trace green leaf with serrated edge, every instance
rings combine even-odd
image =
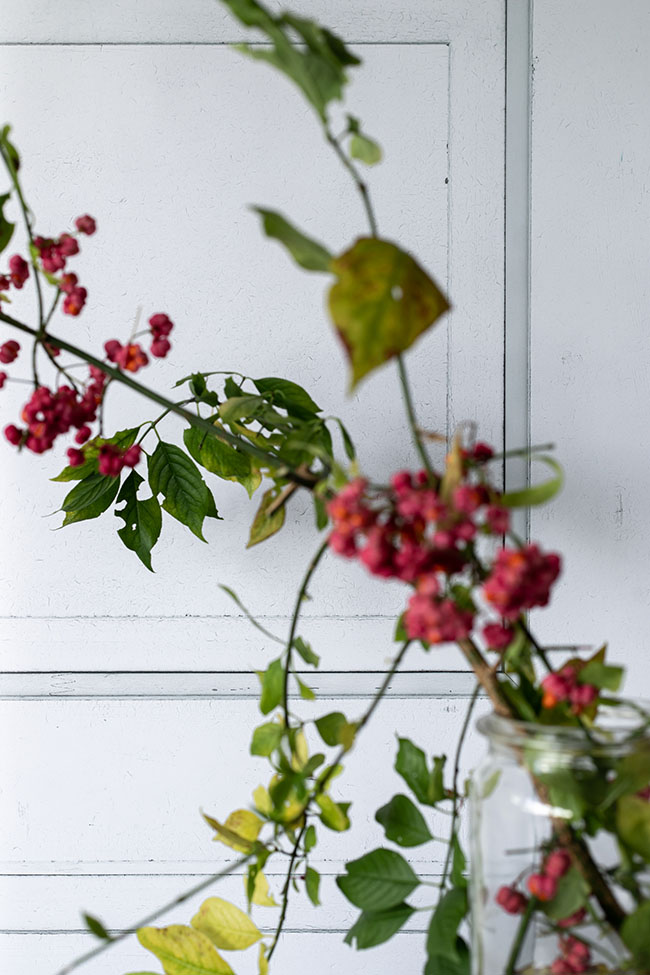
[[[184,430],[183,439],[186,447],[191,457],[199,464],[210,472],[223,479],[241,483],[246,489],[250,497],[260,482],[259,474],[257,480],[253,477],[254,471],[249,457],[228,444],[193,427]]]
[[[317,835],[315,827],[312,824],[307,827],[304,838],[304,848],[306,853],[310,852],[317,844]]]
[[[249,539],[246,547],[249,548],[269,538],[281,529],[285,520],[285,506],[283,505],[269,515],[267,510],[279,494],[279,489],[275,487],[265,492],[250,529]]]
[[[557,882],[557,891],[554,897],[549,901],[540,903],[540,907],[548,917],[557,922],[573,914],[586,904],[590,891],[589,886],[576,867],[571,867]]]
[[[333,100],[342,98],[344,85],[347,81],[345,68],[361,63],[347,48],[341,39],[315,22],[286,12],[276,16],[255,0],[223,0],[234,15],[246,26],[258,28],[265,34],[271,46],[258,47],[245,44],[236,45],[237,49],[255,59],[265,61],[278,69],[295,83],[322,120],[326,121],[327,106]]]
[[[522,489],[518,491],[507,492],[500,496],[499,502],[502,506],[512,508],[534,506],[545,503],[550,500],[561,490],[563,483],[563,470],[554,458],[547,455],[536,455],[532,459],[543,462],[554,472],[554,476],[541,484]]]
[[[112,941],[113,939],[102,923],[95,917],[84,912],[82,916],[87,929],[96,937],[105,941]]]
[[[356,860],[346,863],[346,875],[337,877],[335,882],[349,901],[363,910],[376,911],[384,910],[400,904],[420,883],[419,879],[405,859],[397,852],[383,848],[378,848]]]
[[[346,252],[332,261],[332,268],[338,279],[329,292],[329,307],[333,322],[344,344],[352,369],[350,389],[354,388],[364,376],[407,349],[449,309],[448,301],[435,283],[413,258],[391,242],[374,238],[361,238]]]
[[[414,913],[414,909],[406,903],[402,903],[384,911],[376,912],[364,911],[359,917],[344,939],[347,944],[354,946],[355,942],[358,950],[368,949],[384,943],[397,933]]]
[[[310,644],[301,637],[296,637],[293,642],[292,646],[305,662],[316,667],[318,667],[320,660],[319,656],[313,652]]]
[[[275,722],[268,722],[254,729],[250,749],[251,755],[270,756],[279,746],[283,737],[283,727]]]
[[[233,975],[232,970],[226,961],[220,956],[211,942],[206,936],[190,927],[182,925],[171,925],[165,928],[143,927],[136,932],[141,945],[152,952],[161,962],[166,975]]]
[[[442,894],[434,911],[429,927],[427,937],[427,955],[445,958],[455,962],[460,961],[457,944],[458,928],[468,912],[468,902],[467,891],[462,888],[453,888]]]
[[[446,797],[443,781],[443,773],[446,757],[442,756],[434,758],[433,770],[430,772],[427,765],[426,757],[423,751],[406,738],[398,738],[399,746],[394,768],[413,792],[418,801],[426,805],[433,805]]]
[[[298,265],[307,271],[329,272],[332,256],[320,243],[308,237],[287,221],[283,215],[275,211],[258,207],[252,207],[262,218],[263,228],[266,236],[276,240],[283,244]]]
[[[149,483],[154,497],[161,493],[164,499],[162,507],[173,517],[191,530],[200,540],[205,541],[201,530],[210,505],[210,493],[198,469],[191,459],[176,445],[160,441],[154,452],[148,459]]]
[[[112,444],[124,450],[131,446],[135,440],[141,427],[136,427],[117,432],[113,437],[107,439],[98,437],[87,442],[82,449],[86,459],[83,464],[76,467],[68,466],[58,475],[50,480],[56,482],[64,482],[82,480],[91,473],[96,473],[98,469],[97,464],[100,447],[104,444]]]
[[[316,695],[312,688],[296,676],[296,680],[298,684],[300,696],[303,700],[307,700],[311,701],[316,699]]]
[[[125,521],[124,527],[118,529],[118,535],[128,549],[134,552],[148,569],[152,572],[151,551],[159,537],[162,524],[161,509],[156,497],[141,500],[137,498],[138,489],[144,480],[134,469],[126,479],[117,498],[117,504],[124,502],[124,507],[115,511],[115,515]]]
[[[92,474],[86,480],[96,478],[106,482],[106,486],[100,489],[95,483],[87,485],[85,481],[80,482],[67,496],[64,502],[75,505],[74,510],[67,510],[61,527],[98,517],[108,509],[118,493],[120,482],[120,477],[113,478],[103,477],[98,474]],[[83,497],[87,498],[94,497],[94,500],[83,507],[77,507]],[[73,492],[82,489],[85,484],[85,489],[71,499]]]
[[[376,821],[382,825],[387,839],[404,847],[411,847],[418,846],[433,839],[425,821],[422,815],[414,804],[407,796],[399,794],[391,799],[389,803],[377,810],[375,817]]]
[[[319,894],[320,880],[320,873],[311,867],[307,867],[305,874],[305,883],[308,896],[314,906],[320,906]]]
[[[347,804],[338,803],[331,799],[328,795],[321,794],[316,797],[316,802],[321,811],[320,818],[323,824],[334,831],[340,832],[345,831],[350,827],[350,822],[347,812]]]
[[[4,215],[4,206],[9,201],[11,194],[0,195],[0,254],[4,251],[8,245],[12,237],[16,225],[8,221]]]
[[[619,666],[609,665],[597,660],[591,660],[581,669],[578,675],[578,682],[584,684],[591,684],[598,688],[615,692],[619,690],[624,674],[624,668]]]
[[[351,157],[359,160],[370,166],[374,165],[380,162],[382,158],[382,150],[380,145],[372,139],[360,133],[351,135],[349,146],[349,152]]]
[[[650,940],[647,935],[650,928],[650,900],[647,900],[640,905],[624,921],[620,932],[623,942],[632,954],[635,962],[644,969],[650,966]]]
[[[424,975],[470,975],[471,962],[469,949],[466,943],[461,937],[457,937],[456,942],[456,958],[452,958],[445,956],[433,955],[429,955],[424,970]]]
[[[258,672],[262,687],[260,701],[260,709],[263,714],[267,714],[280,704],[282,699],[284,684],[284,668],[281,657],[270,663],[265,672]]]
[[[616,827],[621,840],[633,851],[640,855],[645,861],[650,863],[650,801],[630,794],[618,800],[616,807]]]

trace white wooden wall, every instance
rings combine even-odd
[[[650,27],[640,2],[619,4],[617,21],[605,2],[537,0],[533,24],[532,208],[528,206],[528,98],[521,95],[528,67],[513,77],[516,54],[527,50],[527,3],[509,3],[509,112],[517,93],[524,110],[508,127],[508,283],[504,294],[504,140],[506,29],[504,0],[366,0],[297,0],[294,7],[327,21],[358,48],[366,63],[351,87],[349,107],[385,145],[386,162],[371,176],[382,232],[405,242],[449,289],[456,309],[410,356],[418,407],[430,426],[443,430],[476,418],[485,437],[500,443],[504,428],[558,443],[570,485],[551,513],[532,516],[532,532],[566,552],[567,571],[556,608],[536,624],[554,642],[611,639],[641,687],[648,597],[644,497],[647,202],[644,41]],[[4,744],[0,782],[0,970],[17,974],[53,971],[86,945],[78,910],[90,910],[118,929],[224,862],[226,850],[210,842],[198,808],[223,814],[242,803],[267,770],[247,753],[258,669],[272,653],[216,587],[231,584],[272,629],[285,631],[293,590],[314,545],[308,499],[296,501],[281,537],[247,553],[243,549],[251,508],[239,486],[218,485],[218,505],[227,521],[211,526],[207,547],[172,523],[154,553],[155,576],[148,575],[114,535],[110,517],[54,533],[61,486],[48,483],[54,460],[15,456],[2,450],[3,556],[0,562],[0,714]],[[406,437],[393,370],[383,370],[347,400],[340,348],[324,322],[321,281],[295,271],[279,248],[262,240],[247,203],[278,207],[336,250],[362,229],[362,211],[297,95],[266,67],[247,63],[223,46],[241,36],[212,0],[42,4],[6,0],[0,74],[4,113],[13,123],[40,228],[56,230],[82,210],[97,215],[101,233],[87,243],[80,263],[92,300],[68,332],[91,345],[125,333],[139,303],[149,312],[166,309],[179,324],[173,358],[149,371],[159,388],[198,367],[243,369],[251,375],[286,375],[304,384],[327,410],[344,416],[362,448],[365,470],[378,477],[414,459]],[[416,926],[384,948],[354,956],[341,939],[353,916],[331,880],[347,857],[381,840],[372,811],[394,792],[394,731],[412,736],[432,751],[451,750],[469,686],[452,649],[413,658],[386,703],[382,727],[372,726],[353,757],[343,794],[354,799],[355,829],[321,848],[325,910],[295,904],[277,965],[291,975],[309,962],[315,972],[419,970],[423,939]],[[330,560],[319,575],[303,631],[323,656],[318,706],[360,713],[390,657],[392,624],[404,591],[368,579],[354,566]],[[117,975],[150,967],[145,951],[130,942],[87,969],[90,975]],[[117,427],[144,405],[113,401],[111,417]],[[428,853],[419,870],[436,874],[436,855]],[[472,737],[465,760],[471,765],[481,745]],[[191,904],[164,920],[187,921]],[[232,878],[223,896],[235,896],[242,879]],[[504,295],[508,357],[504,391]],[[530,234],[532,275],[524,259]],[[14,392],[4,389],[3,417]]]
[[[294,590],[315,544],[309,499],[297,498],[282,535],[265,546],[243,551],[252,510],[240,486],[219,484],[216,497],[225,521],[210,527],[207,547],[174,524],[167,527],[149,576],[114,535],[112,517],[59,533],[44,517],[60,503],[60,486],[49,483],[53,458],[16,457],[5,449],[2,468],[5,521],[0,642],[4,755],[0,777],[1,850],[0,969],[16,974],[53,971],[87,944],[78,911],[91,910],[117,929],[228,861],[227,850],[212,842],[198,809],[222,815],[243,804],[266,774],[266,764],[247,755],[260,668],[273,652],[216,587],[229,583],[270,627],[285,634]],[[224,45],[241,35],[213,0],[176,4],[150,0],[136,4],[12,4],[0,64],[5,113],[13,119],[39,226],[55,229],[82,210],[96,214],[101,232],[85,246],[81,266],[91,297],[84,315],[67,330],[91,345],[125,332],[139,303],[147,314],[164,308],[178,324],[173,358],[149,371],[160,389],[197,367],[242,369],[252,375],[286,375],[305,385],[329,412],[342,414],[362,448],[364,469],[383,478],[400,465],[413,464],[393,369],[376,374],[350,401],[341,350],[324,317],[322,281],[296,271],[278,247],[263,240],[249,202],[280,208],[336,251],[364,230],[362,209],[297,93],[265,67],[247,62]],[[485,436],[499,441],[503,422],[503,212],[504,20],[502,0],[396,4],[389,0],[355,3],[297,3],[336,28],[360,50],[366,64],[351,86],[349,107],[385,146],[386,162],[371,178],[382,234],[404,241],[453,294],[457,311],[422,343],[410,361],[419,407],[431,428],[446,431],[464,419],[480,419]],[[341,940],[354,915],[332,882],[345,859],[382,840],[373,812],[399,788],[393,765],[396,731],[412,736],[432,751],[451,751],[470,686],[452,649],[429,657],[414,654],[409,672],[395,682],[381,725],[372,727],[354,755],[342,794],[354,799],[354,830],[319,846],[325,909],[298,904],[289,915],[289,933],[277,956],[279,969],[296,974],[306,962],[323,974],[351,967],[369,975],[408,958],[418,967],[424,944],[417,924],[386,951],[356,957]],[[315,715],[342,705],[353,717],[363,711],[391,656],[393,622],[404,601],[404,590],[371,581],[356,567],[330,559],[317,578],[303,631],[323,657]],[[132,941],[87,968],[89,975],[105,975],[151,968],[147,954]],[[110,417],[119,428],[133,409],[148,416],[145,405],[114,400]],[[439,870],[438,854],[427,852],[418,867],[429,876]],[[244,888],[239,876],[226,883],[223,895],[237,897]],[[190,920],[193,903],[163,920]],[[275,917],[260,908],[258,923],[271,928]]]

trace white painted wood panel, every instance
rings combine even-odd
[[[110,520],[53,533],[57,519],[43,520],[63,494],[45,479],[55,471],[50,458],[17,458],[5,449],[0,466],[6,530],[0,577],[0,722],[11,745],[0,781],[0,910],[0,969],[19,975],[36,969],[51,972],[89,944],[78,932],[80,906],[127,924],[227,855],[210,837],[197,812],[200,805],[222,814],[243,803],[266,770],[246,753],[256,703],[249,673],[275,654],[216,587],[228,582],[271,629],[286,633],[293,588],[314,545],[308,499],[297,498],[280,538],[245,554],[246,525],[253,511],[239,486],[218,485],[218,504],[227,521],[211,527],[209,549],[172,524],[155,555],[156,576],[147,574],[114,536]],[[336,250],[364,229],[359,203],[324,147],[306,108],[283,80],[222,46],[242,35],[212,0],[104,5],[63,0],[55,11],[8,1],[0,65],[5,111],[12,117],[40,225],[57,227],[84,209],[97,215],[101,231],[85,248],[80,265],[91,296],[85,313],[67,332],[95,345],[129,327],[138,304],[167,309],[178,325],[173,364],[160,363],[147,379],[161,389],[206,361],[256,375],[285,374],[306,385],[325,409],[343,415],[362,448],[364,469],[383,479],[395,467],[416,463],[405,430],[393,369],[383,370],[348,401],[340,347],[326,325],[321,281],[297,272],[277,246],[265,242],[246,206],[256,202],[280,209]],[[456,309],[410,358],[418,408],[425,425],[442,431],[480,417],[483,435],[500,443],[502,429],[504,0],[418,3],[296,1],[301,13],[319,16],[359,45],[366,64],[352,85],[349,106],[385,146],[386,163],[370,175],[382,232],[410,247],[452,293]],[[331,837],[320,851],[330,906],[323,913],[296,906],[286,943],[277,952],[279,970],[297,972],[310,950],[319,974],[349,968],[372,975],[388,966],[420,965],[423,935],[409,932],[381,951],[357,955],[341,943],[351,913],[331,882],[343,860],[382,837],[372,812],[401,785],[392,769],[397,728],[437,752],[452,748],[469,687],[456,652],[447,647],[434,654],[414,653],[411,668],[443,671],[437,675],[407,673],[392,686],[381,728],[373,725],[350,763],[349,781],[356,805],[356,837]],[[369,579],[356,567],[331,558],[316,581],[301,632],[315,644],[326,672],[314,679],[321,708],[361,712],[394,651],[393,620],[406,598],[403,589]],[[97,975],[149,968],[147,953],[130,943],[85,969]],[[115,425],[126,423],[128,412],[113,401]],[[419,870],[436,874],[434,849]],[[469,764],[480,746],[473,737],[465,755]]]
[[[647,498],[650,401],[650,353],[648,261],[650,246],[650,125],[647,108],[650,7],[638,1],[615,6],[602,0],[566,4],[553,0],[535,3],[534,49],[532,245],[531,422],[533,442],[554,440],[567,474],[567,486],[559,501],[532,516],[533,535],[565,553],[565,570],[551,609],[535,621],[540,633],[554,641],[609,642],[612,654],[630,666],[629,692],[650,695],[650,679],[647,664],[647,622],[650,611],[649,527]]]

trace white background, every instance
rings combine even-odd
[[[504,172],[506,28],[503,0],[418,2],[298,0],[296,10],[322,18],[357,47],[365,62],[351,86],[349,108],[383,144],[387,161],[370,176],[382,233],[400,240],[449,289],[455,309],[409,356],[419,414],[429,428],[447,432],[465,420],[479,420],[482,437],[500,445],[505,427],[529,427],[532,442],[555,441],[569,484],[558,503],[531,518],[532,536],[564,552],[566,568],[554,607],[534,622],[552,642],[611,642],[613,655],[628,662],[634,693],[648,693],[644,633],[649,599],[646,510],[648,398],[647,383],[648,124],[645,111],[650,16],[641,4],[536,2],[532,24],[531,121],[510,119],[507,138],[530,162],[530,193]],[[46,479],[58,470],[54,458],[17,457],[7,446],[2,449],[3,556],[0,562],[3,767],[0,779],[0,946],[6,971],[51,973],[88,943],[80,931],[79,909],[91,910],[117,930],[224,863],[225,848],[211,844],[198,807],[221,817],[245,802],[267,771],[247,754],[257,680],[250,674],[274,652],[216,587],[230,584],[270,627],[285,633],[293,591],[315,546],[308,498],[295,498],[283,534],[255,550],[243,551],[252,508],[239,485],[215,485],[223,522],[210,524],[206,547],[175,523],[166,524],[150,576],[117,539],[112,515],[55,533],[62,488]],[[264,66],[248,63],[223,45],[241,36],[226,14],[209,1],[42,5],[7,1],[0,74],[4,113],[14,126],[39,231],[57,233],[79,212],[93,212],[100,226],[77,263],[91,298],[81,318],[62,322],[61,330],[91,347],[128,333],[135,311],[168,311],[177,324],[172,358],[151,368],[145,380],[162,390],[195,368],[234,368],[255,375],[284,375],[305,385],[325,411],[343,415],[360,447],[364,470],[378,478],[415,461],[407,438],[393,369],[379,371],[348,399],[342,352],[323,315],[324,280],[295,270],[280,248],[263,240],[248,203],[280,209],[336,252],[365,230],[361,208],[297,93]],[[308,961],[316,974],[349,968],[370,975],[394,965],[419,971],[424,944],[417,924],[385,948],[355,956],[340,940],[353,915],[331,881],[346,858],[381,841],[372,811],[398,790],[392,764],[395,731],[412,736],[430,752],[451,751],[470,688],[453,647],[414,658],[354,756],[339,795],[353,799],[354,831],[319,848],[325,908],[318,912],[297,900],[277,964],[293,974]],[[303,631],[323,658],[317,713],[341,707],[353,717],[362,711],[392,653],[392,621],[403,605],[404,590],[369,579],[356,567],[330,559],[318,575]],[[144,951],[131,941],[86,970],[99,975],[152,968]],[[531,245],[531,276],[504,275],[504,201],[510,247]],[[109,414],[116,427],[150,413],[143,403],[115,396]],[[503,390],[505,347],[521,356],[508,364],[525,382]],[[435,875],[440,857],[434,847],[419,853],[421,873]],[[20,396],[4,389],[3,423],[19,410]],[[186,923],[194,909],[186,905],[164,919]],[[471,737],[464,762],[471,766],[482,746]],[[242,880],[233,877],[222,893],[237,898]],[[31,313],[27,294],[15,312]],[[518,302],[524,313],[503,318]],[[509,43],[528,44],[524,31]]]

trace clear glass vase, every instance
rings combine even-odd
[[[624,706],[601,707],[595,728],[525,724],[492,714],[479,720],[478,727],[488,740],[488,753],[471,779],[471,902],[473,975],[571,975],[575,973],[650,973],[650,734],[647,704],[631,703]]]

